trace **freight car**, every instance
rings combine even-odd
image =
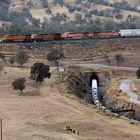
[[[140,37],[140,29],[122,29],[122,31],[121,29],[119,33],[121,37]]]
[[[3,37],[2,40],[4,43],[18,42],[30,42],[31,40],[31,35],[7,35]]]

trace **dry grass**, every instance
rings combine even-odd
[[[6,67],[1,73],[0,86],[0,116],[3,120],[3,138],[6,140],[68,140],[89,140],[98,139],[119,140],[117,139],[126,140],[131,139],[139,140],[140,135],[139,133],[140,125],[136,126],[131,124],[126,120],[118,119],[108,116],[104,116],[102,113],[98,113],[98,111],[90,105],[86,105],[82,103],[78,100],[72,99],[65,97],[60,94],[58,88],[62,87],[60,83],[59,87],[55,85],[55,75],[54,68],[50,70],[53,72],[51,80],[46,79],[41,87],[28,79],[29,73],[29,69],[27,68]],[[19,96],[18,91],[14,91],[11,86],[11,81],[18,77],[25,77],[27,80],[27,87],[24,91],[23,96]],[[75,130],[80,132],[79,136],[65,132],[65,128],[68,124]],[[26,65],[31,65],[32,61]]]
[[[140,128],[139,124],[135,125],[127,120],[105,115],[90,105],[86,104],[74,97],[70,98],[63,95],[63,87],[61,83],[56,83],[56,74],[54,68],[50,68],[53,74],[51,79],[46,79],[41,86],[38,85],[29,79],[28,80],[30,70],[28,69],[33,63],[38,61],[43,62],[47,61],[44,59],[37,59],[35,54],[32,53],[33,58],[27,63],[25,68],[9,67],[5,67],[5,71],[1,71],[0,80],[0,116],[3,120],[3,136],[5,140],[69,140],[108,140],[139,140],[140,134],[139,132]],[[103,56],[104,50],[107,50],[109,48],[107,44],[105,49],[91,47],[84,49],[84,58],[94,58],[88,63],[104,63]],[[68,50],[64,53],[69,53],[69,60],[65,61],[66,64],[69,64],[77,62],[86,63],[83,59],[79,54],[82,50],[78,49],[79,45],[72,44],[68,45],[64,44],[63,47]],[[19,91],[12,90],[11,83],[12,80],[19,77],[25,77],[28,83],[26,88],[23,92],[23,96],[19,96]],[[131,53],[129,49],[123,53],[125,56],[125,63],[121,64],[124,66],[130,65],[129,66],[139,65],[139,50],[137,50],[137,53]],[[79,136],[65,132],[65,128],[68,124],[74,129],[80,132],[80,136]],[[78,54],[76,62],[72,60],[74,53],[74,48],[77,49],[75,54]],[[116,73],[120,76],[125,74],[128,79],[128,73],[122,73],[117,71]],[[100,51],[103,51],[100,55],[96,57],[93,56]],[[110,46],[110,55],[112,56],[117,52],[112,52]],[[123,96],[118,96],[119,99],[128,100]],[[98,42],[98,46],[101,44],[105,44],[105,40],[101,42]],[[111,63],[115,65],[115,61]],[[129,44],[132,44],[131,39]]]

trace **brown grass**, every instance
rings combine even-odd
[[[3,119],[3,138],[6,140],[39,140],[37,139],[44,140],[44,139],[51,140],[89,140],[98,139],[105,140],[103,139],[114,140],[119,140],[117,139],[126,140],[131,139],[139,140],[140,134],[139,132],[140,126],[136,126],[129,123],[128,121],[107,116],[98,113],[96,109],[81,103],[77,100],[68,98],[63,96],[58,91],[57,87],[55,83],[55,75],[52,74],[52,78],[50,80],[46,79],[42,85],[40,86],[33,82],[28,79],[29,75],[29,68],[5,67],[4,71],[1,71],[0,88],[0,118]],[[12,80],[19,77],[25,77],[28,83],[26,88],[23,92],[23,96],[19,96],[19,92],[12,89],[11,84]],[[65,128],[69,124],[74,130],[78,130],[80,134],[78,137],[78,135],[66,133]],[[35,61],[31,60],[27,65],[30,65]],[[54,73],[54,68],[50,70]],[[58,87],[61,88],[61,86]]]

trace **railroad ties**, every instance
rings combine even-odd
[[[125,113],[130,112],[135,113],[135,110],[133,109],[112,109],[114,110],[110,110],[114,113]]]

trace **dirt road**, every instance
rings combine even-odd
[[[73,64],[70,66],[77,66],[90,68],[99,69],[113,70],[120,70],[133,71],[135,72],[137,69],[136,67],[123,67],[113,66],[109,66],[101,64],[87,64],[89,63],[85,64],[84,63],[82,64]]]

